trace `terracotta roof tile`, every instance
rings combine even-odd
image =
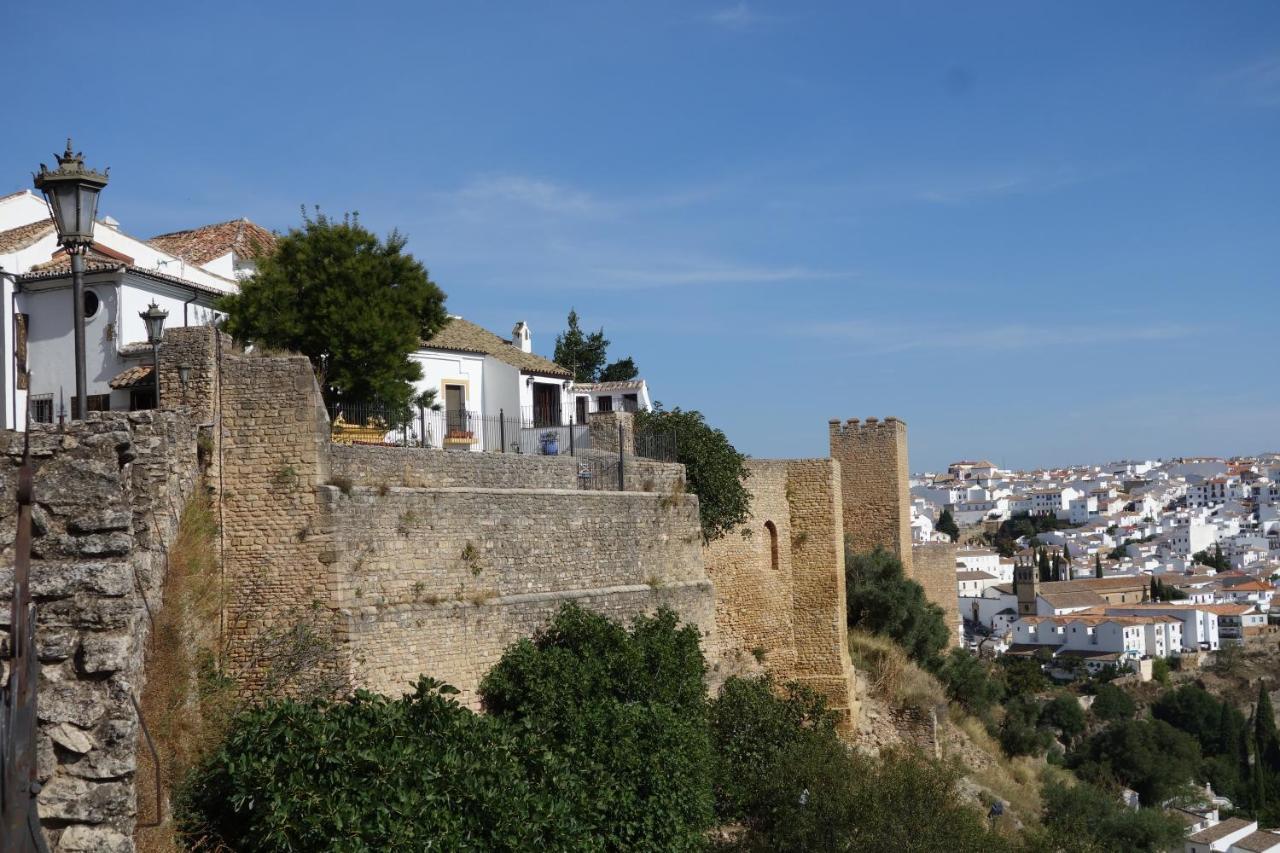
[[[453,317],[430,339],[423,342],[423,347],[476,353],[492,356],[527,373],[546,375],[566,378],[571,375],[569,371],[553,361],[532,353],[526,353],[506,340],[476,324],[458,317]]]
[[[151,377],[153,365],[136,365],[126,369],[111,379],[109,384],[112,389],[124,389],[136,387],[144,384],[148,386],[152,384]]]
[[[146,242],[160,250],[198,266],[205,264],[230,252],[246,258],[255,258],[274,250],[277,240],[275,234],[245,218],[155,236]]]
[[[574,390],[582,392],[641,390],[644,386],[644,380],[638,379],[634,380],[590,383],[580,383],[574,385]]]
[[[51,220],[43,219],[0,232],[0,254],[12,252],[28,247],[55,230]]]

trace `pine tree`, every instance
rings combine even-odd
[[[585,333],[581,330],[576,310],[571,309],[567,318],[567,330],[556,337],[553,360],[574,373],[574,381],[583,383],[594,382],[605,365],[609,342],[604,336],[602,328],[594,332]]]
[[[935,527],[937,531],[945,534],[950,537],[952,542],[957,542],[960,532],[960,530],[949,508],[944,508]]]
[[[1100,553],[1095,553],[1095,578],[1104,578],[1104,572],[1100,557]]]
[[[1280,773],[1280,743],[1277,739],[1277,731],[1273,706],[1265,681],[1259,685],[1259,697],[1255,710],[1254,731],[1257,748],[1256,762],[1273,773]]]

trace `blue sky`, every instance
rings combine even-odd
[[[633,355],[660,401],[703,410],[742,450],[757,456],[825,455],[827,419],[895,415],[909,422],[913,469],[935,468],[967,455],[1017,467],[1187,453],[1247,453],[1280,446],[1280,3],[1021,3],[378,3],[67,4],[11,3],[1,12],[9,69],[28,69],[12,92],[0,150],[13,189],[71,133],[92,163],[113,167],[102,208],[139,236],[245,215],[277,230],[297,224],[300,204],[355,211],[378,232],[398,227],[448,295],[450,310],[504,332],[524,318],[547,354],[570,306],[613,339],[612,355]],[[83,20],[89,40],[84,63],[65,71],[46,55],[50,32]],[[86,79],[90,92],[73,99],[71,79]]]

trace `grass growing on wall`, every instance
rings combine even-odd
[[[161,606],[155,614],[155,623],[146,664],[146,688],[141,698],[143,714],[159,755],[159,768],[154,763],[144,740],[139,737],[137,783],[138,825],[136,840],[139,853],[155,853],[178,850],[167,816],[167,807],[161,807],[161,820],[156,820],[155,779],[159,774],[161,795],[166,801],[172,787],[223,736],[234,701],[233,686],[218,674],[217,648],[220,613],[220,584],[216,542],[217,532],[216,512],[202,483],[183,512],[176,537],[170,546]]]

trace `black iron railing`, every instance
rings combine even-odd
[[[583,456],[593,452],[616,452],[624,437],[593,435],[589,424],[577,422],[573,412],[563,414],[530,407],[511,413],[501,410],[496,414],[482,414],[474,411],[412,406],[390,406],[380,401],[344,401],[331,402],[327,406],[334,441],[346,444],[394,445],[438,449],[526,454]],[[647,432],[635,433],[633,440],[635,456],[660,461],[677,462],[675,434]]]

